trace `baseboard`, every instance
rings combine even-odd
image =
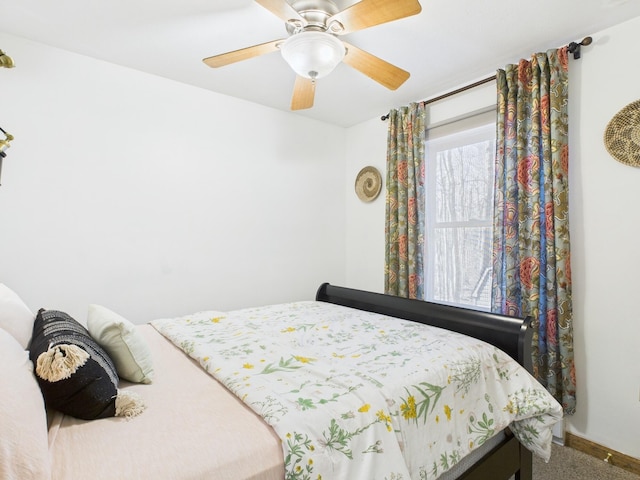
[[[569,447],[604,461],[606,458],[610,464],[618,467],[640,476],[640,459],[629,456],[582,438],[565,431],[565,446]]]

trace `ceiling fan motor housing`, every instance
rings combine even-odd
[[[293,10],[294,8],[305,21],[301,23],[299,19],[289,20],[286,24],[286,28],[289,34],[292,35],[305,31],[318,31],[325,32],[330,29],[327,23],[328,19],[340,11],[336,4],[330,0],[299,0],[292,3]]]

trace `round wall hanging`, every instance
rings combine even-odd
[[[378,196],[381,190],[382,181],[380,173],[375,167],[367,166],[362,169],[357,175],[355,183],[355,190],[358,197],[365,202],[371,202]]]
[[[615,114],[605,129],[604,140],[605,145],[608,151],[615,159],[624,164],[636,167],[640,167],[640,100],[631,103]]]

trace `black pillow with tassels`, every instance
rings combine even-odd
[[[145,406],[136,394],[117,389],[119,379],[113,362],[104,350],[93,340],[86,328],[64,312],[41,309],[36,316],[30,348],[30,358],[34,364],[38,383],[48,407],[77,418],[89,420],[117,416],[134,416],[142,412]]]

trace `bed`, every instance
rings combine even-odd
[[[118,389],[143,397],[146,407],[141,414],[128,419],[113,417],[87,421],[44,408],[32,383],[8,408],[32,410],[13,427],[31,433],[23,439],[30,452],[19,451],[20,442],[8,438],[16,418],[0,417],[0,456],[2,478],[183,479],[312,479],[329,478],[396,479],[532,479],[532,449],[542,456],[549,454],[552,426],[562,417],[561,408],[524,370],[530,369],[531,331],[528,320],[322,284],[311,301],[226,312],[209,311],[172,319],[158,319],[134,329],[152,356],[155,375],[151,384],[120,381]],[[527,381],[512,394],[519,397],[525,389],[535,391],[535,403],[530,396],[520,406],[510,397],[497,401],[493,383],[483,398],[475,398],[472,390],[465,393],[456,374],[454,353],[439,350],[453,332],[464,334],[451,340],[460,354],[485,349],[497,367],[466,370],[485,380],[495,373],[504,385]],[[416,368],[406,355],[412,350],[428,353],[425,344],[431,342],[449,370],[446,376],[432,366]],[[383,392],[392,381],[386,374],[408,368],[411,381],[400,383],[400,393],[381,395],[369,387],[378,384]],[[457,397],[498,406],[487,419],[484,411],[454,403]],[[432,370],[443,379],[439,384],[412,376],[420,370]],[[319,427],[313,422],[325,407],[334,413],[329,424]],[[365,343],[350,323],[374,332],[375,343]],[[0,376],[2,382],[18,383],[8,364]],[[468,431],[473,440],[453,435],[445,430],[457,422],[457,432]],[[317,378],[338,379],[333,391]],[[519,415],[519,421],[502,425],[507,414]],[[338,367],[348,360],[356,362],[344,371]],[[406,469],[393,463],[408,457]],[[441,451],[447,441],[453,444],[444,456]],[[508,363],[506,357],[514,358],[520,366]],[[447,440],[430,439],[432,432]],[[365,365],[365,370],[355,370],[354,365]],[[418,391],[426,395],[418,402]],[[289,396],[277,397],[275,391]]]

